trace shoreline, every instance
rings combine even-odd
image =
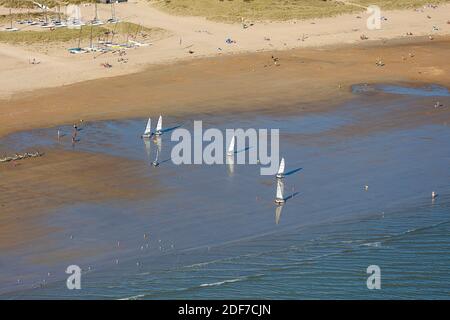
[[[195,59],[171,64],[150,66],[144,71],[132,74],[86,81],[56,88],[42,89],[16,95],[9,99],[0,100],[0,137],[19,131],[74,123],[80,121],[111,120],[156,115],[162,113],[166,115],[209,112],[267,110],[270,105],[282,107],[286,113],[292,108],[296,111],[311,112],[326,110],[351,97],[350,86],[357,83],[392,83],[407,82],[412,84],[435,83],[450,88],[450,68],[447,59],[450,54],[450,36],[437,38],[432,41],[426,38],[393,40],[374,43],[368,42],[361,45],[345,45],[322,48],[306,48],[272,52],[261,52]],[[375,65],[380,58],[385,65],[381,67]],[[278,59],[275,64],[272,56]]]
[[[329,248],[350,246],[348,261],[354,261],[354,248],[390,240],[380,235],[416,235],[410,231],[428,229],[445,223],[449,197],[448,178],[450,103],[450,23],[441,24],[430,40],[430,24],[447,21],[450,4],[441,6],[427,18],[428,11],[386,11],[388,19],[382,31],[351,30],[365,24],[365,15],[358,19],[353,14],[298,22],[258,23],[243,31],[239,24],[227,25],[197,17],[170,16],[140,1],[117,6],[121,18],[167,31],[172,35],[146,48],[126,51],[130,64],[119,64],[112,53],[93,60],[93,54],[69,56],[63,46],[35,54],[44,63],[32,66],[27,61],[31,50],[0,44],[0,156],[39,150],[44,156],[0,164],[0,257],[4,266],[0,282],[0,299],[24,296],[65,298],[78,293],[65,289],[66,266],[76,263],[96,281],[77,294],[83,297],[139,296],[136,292],[163,284],[162,296],[178,294],[167,288],[209,288],[232,279],[245,279],[259,264],[263,265],[258,273],[276,275],[272,257],[296,271],[309,249],[303,246],[317,235],[340,233],[338,225],[349,224],[340,243],[334,236],[310,257],[329,256]],[[193,120],[204,120],[204,128],[270,128],[280,129],[280,155],[287,160],[282,196],[286,201],[284,208],[274,205],[278,184],[273,176],[261,176],[257,166],[218,165],[178,166],[171,160],[175,142],[168,132],[155,141],[139,139],[149,116],[153,120],[162,114],[165,129],[180,127],[193,133]],[[412,257],[403,264],[410,266],[420,252],[436,261],[423,247],[431,240],[420,237],[417,252],[408,245],[386,257],[387,263],[411,249]],[[204,267],[208,282],[186,272],[185,267],[212,260],[218,279]],[[250,249],[258,260],[237,260],[237,269],[229,268],[229,257],[247,257]],[[130,275],[132,284],[122,290],[117,275]],[[72,140],[73,124],[80,124],[76,143]],[[98,66],[111,58],[112,70]],[[288,288],[292,280],[290,272],[287,281],[278,288]],[[238,41],[232,45],[223,43],[227,36]],[[227,268],[221,269],[217,258],[226,260]],[[437,244],[449,233],[443,228]],[[440,195],[436,200],[429,197],[434,190]],[[105,6],[100,6],[100,18],[104,18]],[[301,31],[310,35],[303,43]],[[91,14],[92,5],[81,8]],[[363,31],[370,39],[359,40]],[[401,35],[412,29],[414,36]],[[129,276],[119,279],[128,285]],[[192,43],[194,54],[186,53]],[[151,166],[156,157],[161,165]],[[423,87],[434,83],[443,87]],[[421,272],[428,272],[428,261]],[[330,270],[327,258],[324,270]],[[378,229],[371,222],[380,221]],[[137,280],[142,275],[142,288]],[[406,217],[397,213],[406,210]]]
[[[367,201],[376,204],[363,215],[377,216],[400,201],[404,204],[410,200],[429,201],[428,189],[436,187],[436,170],[418,170],[413,164],[397,169],[405,157],[419,165],[421,157],[435,161],[437,168],[443,168],[442,158],[431,152],[447,138],[439,132],[449,132],[442,122],[449,117],[448,107],[435,111],[432,105],[434,98],[378,94],[368,91],[340,108],[322,114],[314,112],[311,117],[293,109],[293,116],[280,115],[285,121],[282,125],[273,114],[257,113],[257,119],[270,119],[272,125],[281,125],[285,134],[281,137],[290,168],[300,165],[305,167],[298,176],[298,182],[293,176],[287,179],[288,186],[302,186],[302,197],[287,204],[281,216],[281,224],[272,230],[278,218],[271,200],[273,179],[256,176],[250,166],[239,168],[232,179],[226,172],[226,168],[213,166],[175,168],[170,163],[152,171],[145,155],[122,157],[104,151],[110,148],[121,150],[125,156],[131,151],[142,152],[138,135],[142,121],[138,120],[89,125],[81,131],[82,139],[98,147],[93,153],[78,149],[59,152],[60,146],[48,150],[48,157],[22,163],[16,168],[0,167],[0,171],[10,189],[3,193],[7,211],[2,220],[2,249],[9,261],[15,261],[15,255],[27,255],[26,270],[9,269],[8,278],[1,279],[14,289],[39,284],[46,278],[46,283],[36,295],[58,289],[55,279],[74,260],[85,269],[108,271],[117,264],[115,259],[119,259],[121,266],[135,269],[137,260],[144,269],[153,265],[150,261],[165,259],[171,252],[159,252],[157,247],[161,238],[168,248],[175,243],[175,254],[207,245],[210,237],[208,232],[225,223],[241,231],[230,234],[225,232],[210,244],[218,248],[265,235],[267,231],[284,230],[293,222],[293,226],[319,227],[334,217],[341,222],[342,215],[331,215],[326,206],[314,206],[318,190],[334,195],[333,214],[337,207],[344,215],[367,210]],[[243,210],[227,209],[230,203],[216,200],[224,194],[216,191],[209,194],[215,203],[210,211],[211,201],[202,201],[203,196],[196,196],[197,188],[203,188],[201,194],[206,194],[223,179],[227,182],[222,185],[225,196],[235,195],[234,202],[242,205]],[[231,113],[225,117],[215,114],[208,115],[222,128],[232,120],[250,125],[254,123],[253,119]],[[30,136],[46,146],[54,131],[45,129],[45,132],[29,133],[15,141],[27,140],[31,145]],[[438,188],[441,195],[446,195],[444,170],[440,169]],[[411,181],[427,178],[425,182],[417,185],[414,190],[396,187],[411,186]],[[369,183],[371,193],[362,201],[354,200],[364,196],[363,183]],[[247,227],[256,216],[261,233]],[[30,269],[39,275],[34,281],[24,278]],[[150,251],[143,246],[146,232],[150,233]],[[409,157],[418,145],[423,148],[418,157]],[[394,193],[384,190],[390,183],[396,185]],[[437,124],[432,131],[421,131],[430,124]],[[163,144],[165,151],[170,150],[170,142],[166,139]],[[344,171],[330,169],[347,163]],[[448,106],[449,96],[441,101]],[[183,119],[169,119],[173,124]],[[55,204],[60,204],[61,210],[55,210]],[[252,190],[248,195],[239,190]],[[197,186],[192,189],[193,177]],[[149,197],[156,190],[156,198]],[[114,139],[116,128],[119,139]],[[87,243],[90,250],[83,251]],[[102,132],[105,138],[95,135]],[[51,272],[51,278],[46,277],[47,272]],[[446,148],[439,148],[446,155]],[[337,184],[330,186],[329,180]],[[369,158],[365,152],[372,152]],[[122,136],[131,131],[131,135]]]
[[[282,52],[294,49],[323,48],[327,46],[362,45],[374,41],[396,41],[403,38],[407,41],[420,36],[448,36],[450,32],[449,16],[450,4],[441,4],[437,9],[427,8],[392,10],[383,11],[383,15],[387,17],[380,30],[368,30],[366,26],[367,13],[339,15],[341,16],[316,19],[278,22],[257,22],[246,30],[239,24],[230,24],[215,22],[199,17],[173,16],[157,9],[146,1],[140,0],[116,6],[117,16],[125,21],[141,25],[148,28],[158,28],[167,32],[167,37],[149,36],[150,46],[127,51],[127,64],[119,63],[117,55],[112,53],[99,56],[90,54],[72,55],[67,52],[67,48],[75,45],[75,42],[53,44],[43,51],[35,46],[0,44],[0,75],[0,97],[8,99],[14,94],[20,95],[35,90],[53,88],[96,79],[102,79],[142,72],[151,66],[184,63],[198,59],[226,57],[230,55],[243,55],[261,52]],[[83,18],[88,19],[93,18],[92,6],[81,7]],[[109,6],[99,5],[99,17],[105,19],[109,14]],[[42,63],[38,65],[30,65],[28,60],[35,58]],[[100,66],[101,63],[111,63],[114,68],[106,69]],[[227,38],[237,41],[231,44],[224,43]],[[360,40],[362,34],[367,36],[369,40]],[[87,45],[86,40],[81,46]]]

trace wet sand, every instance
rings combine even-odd
[[[126,238],[138,252],[148,226],[157,227],[156,237],[163,239],[169,248],[172,244],[185,250],[234,241],[270,232],[273,224],[272,180],[257,181],[245,175],[257,169],[244,170],[234,178],[227,178],[222,168],[203,169],[189,166],[180,177],[173,165],[164,166],[157,172],[149,170],[149,162],[142,146],[140,155],[135,149],[144,119],[132,124],[132,134],[124,140],[98,144],[101,134],[111,133],[111,127],[96,127],[96,120],[154,117],[162,113],[170,124],[188,123],[194,119],[209,119],[220,126],[243,121],[246,126],[279,127],[287,144],[307,152],[286,151],[295,165],[311,165],[311,176],[301,183],[310,186],[301,212],[316,212],[311,216],[295,216],[296,205],[284,212],[293,227],[334,219],[330,212],[334,204],[349,216],[367,206],[362,202],[351,203],[341,191],[323,206],[314,203],[314,188],[325,185],[331,176],[320,175],[333,167],[332,163],[317,161],[317,152],[324,152],[330,159],[338,154],[343,171],[333,175],[338,183],[326,186],[322,192],[331,193],[351,187],[360,188],[368,178],[376,181],[377,175],[362,177],[366,171],[363,144],[374,142],[370,164],[385,163],[381,155],[386,139],[408,139],[408,130],[420,129],[413,134],[413,145],[418,142],[424,156],[433,149],[425,142],[446,130],[450,114],[448,97],[413,97],[406,102],[395,95],[372,93],[358,97],[356,107],[344,107],[356,99],[351,89],[354,84],[369,83],[407,84],[416,87],[431,83],[449,87],[449,38],[431,41],[424,39],[365,46],[296,50],[273,54],[279,58],[279,66],[274,65],[270,53],[231,56],[218,59],[205,59],[164,66],[154,66],[142,73],[104,80],[98,80],[24,94],[0,103],[0,118],[1,152],[13,153],[53,141],[38,148],[46,153],[44,157],[0,166],[2,214],[0,224],[0,247],[11,267],[19,258],[25,260],[27,268],[19,270],[8,267],[2,280],[10,288],[15,277],[29,273],[33,284],[44,270],[36,265],[56,268],[73,259],[86,264],[99,260],[111,262],[115,257],[105,251],[114,247],[118,238]],[[61,146],[55,146],[56,127],[38,133],[34,131],[25,135],[24,144],[5,143],[6,135],[20,131],[73,123],[83,119],[88,125],[79,147],[72,151],[67,136]],[[412,196],[407,190],[385,195],[382,183],[393,183],[390,176],[406,159],[396,151],[392,161],[377,170],[383,182],[373,182],[378,188],[377,195],[395,203]],[[409,190],[427,195],[434,182],[426,176],[418,156],[413,166],[402,168],[399,187],[415,182],[415,170],[420,169],[421,184]],[[432,173],[439,187],[443,188],[442,159],[429,156],[423,162],[436,166]],[[213,190],[218,183],[220,192],[205,199],[190,189],[197,173],[200,178],[196,190]],[[231,206],[222,199],[235,197],[236,187],[243,194],[256,184],[263,187],[261,192],[255,191],[235,199]],[[347,154],[357,152],[360,168],[354,173],[345,161]],[[314,117],[318,117],[317,127],[324,129],[323,117],[330,122],[330,127],[319,131],[301,132],[303,125],[314,130]],[[123,256],[136,263],[137,252],[128,251]],[[73,230],[81,242],[66,244]],[[244,204],[257,197],[264,200],[248,208]],[[165,189],[176,193],[173,200],[161,195]],[[261,211],[265,218],[246,230]],[[436,109],[432,106],[438,98],[445,107]],[[376,66],[375,61],[381,57],[385,67]],[[421,128],[430,125],[439,127],[421,132]],[[436,149],[442,142],[438,136],[433,145]],[[291,123],[285,118],[292,115],[298,121]],[[99,131],[90,131],[89,122]],[[411,152],[405,144],[400,150]],[[349,145],[344,141],[351,138],[355,140]],[[388,148],[393,150],[400,145],[393,144]],[[444,147],[438,155],[446,156]],[[114,153],[102,152],[113,148]],[[159,201],[146,202],[154,197]],[[92,247],[85,251],[86,243]]]
[[[37,222],[43,217],[48,217],[48,213],[62,207],[78,203],[95,203],[115,199],[130,200],[145,197],[155,197],[164,190],[158,186],[158,179],[148,179],[144,176],[135,174],[137,170],[142,170],[142,164],[134,161],[79,151],[75,152],[54,148],[39,150],[45,154],[39,158],[28,159],[0,165],[1,182],[0,187],[0,203],[1,207],[0,228],[0,249],[5,252],[33,242],[56,230]]]
[[[104,119],[143,117],[153,113],[163,113],[167,115],[178,115],[196,112],[244,111],[261,110],[276,112],[282,107],[285,111],[313,111],[326,110],[351,97],[350,88],[351,84],[368,82],[381,83],[407,82],[418,83],[434,83],[446,86],[450,83],[448,57],[450,53],[450,39],[445,37],[431,41],[426,38],[373,43],[362,46],[327,47],[318,49],[301,49],[272,53],[268,52],[200,59],[171,65],[153,66],[143,72],[130,75],[84,82],[55,89],[47,89],[16,95],[10,99],[0,101],[0,135],[34,128],[73,123],[82,119],[89,121]],[[379,58],[386,64],[382,67],[375,66]],[[272,54],[279,59],[277,67],[271,58]]]
[[[418,86],[425,82],[450,85],[450,66],[447,61],[450,54],[450,39],[431,40],[405,40],[395,43],[350,47],[293,50],[274,54],[279,60],[279,66],[274,65],[270,53],[262,53],[205,59],[164,66],[155,66],[142,73],[103,80],[90,81],[56,89],[42,90],[17,96],[8,101],[0,100],[0,135],[35,128],[74,123],[82,119],[86,122],[102,119],[115,119],[163,115],[190,118],[193,114],[204,115],[237,113],[251,117],[257,111],[257,115],[308,114],[330,111],[343,102],[353,98],[351,86],[356,83],[407,83]],[[7,164],[1,165],[2,179],[2,200],[3,209],[7,214],[4,221],[11,221],[15,227],[3,222],[0,245],[4,249],[20,243],[20,237],[29,240],[25,234],[44,233],[35,228],[25,233],[14,232],[27,226],[13,218],[18,212],[39,216],[39,206],[48,210],[63,204],[133,196],[138,197],[143,192],[131,184],[135,182],[149,183],[132,174],[124,176],[124,166],[132,169],[133,163],[120,163],[114,158],[90,154],[83,155],[66,151],[49,150],[43,158],[20,161],[17,167]],[[355,127],[350,125],[337,129],[335,134],[348,136],[420,124],[423,120],[439,123],[447,122],[449,115],[448,108],[433,110],[431,104],[428,109],[417,108],[390,114],[391,120],[374,123],[364,117],[366,123]],[[13,154],[20,151],[17,144],[6,149],[2,142],[0,153]],[[35,191],[43,183],[47,190],[43,196]],[[376,67],[375,61],[382,57],[385,67]],[[128,183],[123,185],[125,189],[116,185],[125,177]],[[114,187],[105,187],[115,180]],[[21,185],[21,189],[9,187]]]
[[[324,297],[324,291],[343,297],[361,297],[368,292],[364,285],[366,263],[380,263],[386,271],[386,289],[376,297],[412,297],[417,290],[419,296],[442,297],[446,289],[445,265],[448,261],[445,246],[448,240],[448,140],[450,133],[447,121],[450,99],[449,89],[428,86],[396,87],[399,92],[405,91],[410,94],[388,93],[392,85],[377,84],[373,86],[353,86],[353,98],[332,109],[315,113],[291,112],[287,114],[259,113],[205,113],[165,118],[165,126],[170,127],[180,124],[192,131],[192,119],[203,119],[205,127],[228,128],[232,127],[281,128],[281,154],[287,158],[287,171],[298,171],[285,177],[285,196],[296,195],[288,200],[280,211],[274,204],[275,184],[273,177],[259,176],[259,165],[175,166],[168,158],[173,145],[168,134],[161,137],[160,166],[154,169],[150,164],[158,147],[152,141],[148,147],[139,137],[146,118],[88,123],[80,133],[80,141],[72,151],[69,140],[59,144],[54,141],[55,128],[19,133],[2,140],[5,144],[27,148],[38,145],[84,156],[95,152],[96,157],[112,159],[111,168],[114,172],[80,164],[80,169],[102,181],[112,174],[114,178],[138,177],[159,183],[156,189],[165,191],[152,198],[153,185],[145,185],[138,197],[128,199],[119,193],[115,199],[106,197],[101,201],[75,201],[40,216],[34,228],[51,227],[51,232],[30,243],[2,253],[3,277],[0,281],[4,297],[67,298],[163,298],[178,297],[223,298],[228,296],[270,298]],[[76,292],[66,290],[64,269],[71,262],[85,269],[83,290]],[[431,201],[430,190],[437,190],[440,195],[436,202]],[[132,187],[135,183],[123,180],[120,188]],[[444,107],[434,108],[434,100],[440,100]],[[427,234],[434,237],[427,250]],[[413,281],[419,277],[426,279],[418,284]],[[71,130],[67,127],[58,127],[64,132]],[[339,290],[346,282],[348,290]],[[433,273],[428,269],[433,260]]]

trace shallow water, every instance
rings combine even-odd
[[[356,93],[369,92],[381,92],[390,94],[401,95],[413,96],[430,97],[450,97],[450,92],[447,88],[437,85],[430,85],[422,87],[413,87],[397,85],[377,84],[373,85],[363,84],[359,84],[352,87],[352,91]]]
[[[87,298],[144,299],[190,298],[207,299],[242,298],[285,299],[382,299],[397,298],[448,299],[450,290],[450,170],[450,128],[444,124],[425,122],[418,126],[341,136],[338,130],[364,122],[366,117],[374,121],[391,121],[390,113],[409,109],[416,96],[398,94],[390,100],[380,100],[375,93],[361,99],[356,99],[329,113],[282,116],[198,115],[189,119],[164,118],[164,127],[182,126],[192,131],[192,120],[204,120],[204,127],[233,128],[281,128],[281,153],[286,159],[287,171],[297,171],[285,178],[285,196],[293,195],[280,210],[273,203],[276,185],[273,177],[260,176],[258,165],[188,165],[176,166],[170,160],[170,133],[163,134],[160,143],[160,167],[150,166],[159,145],[152,142],[147,145],[139,137],[146,123],[145,119],[88,123],[79,134],[80,141],[73,147],[70,142],[70,127],[44,129],[12,135],[1,142],[16,148],[61,148],[103,153],[119,157],[118,161],[130,159],[146,162],[144,177],[159,179],[166,193],[155,198],[131,202],[121,201],[94,204],[84,203],[65,207],[47,215],[41,223],[56,229],[42,244],[0,255],[2,265],[1,298]],[[88,248],[93,251],[72,260],[83,268],[82,290],[66,290],[63,263],[29,264],[31,257],[53,251],[79,252]],[[373,264],[381,266],[382,290],[368,290],[366,268]],[[59,141],[55,138],[57,129],[68,134]],[[435,201],[430,200],[433,189],[440,194]]]

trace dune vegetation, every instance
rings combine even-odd
[[[15,24],[21,30],[16,32],[0,32],[0,42],[15,44],[32,44],[55,43],[89,39],[90,38],[97,39],[101,38],[106,39],[114,33],[117,39],[124,38],[130,35],[134,35],[138,34],[146,36],[161,36],[166,32],[158,28],[148,28],[129,22],[121,22],[116,24],[107,24],[99,26],[92,26],[87,25],[79,29],[60,28],[52,29],[37,29]],[[0,0],[0,6],[7,8],[11,8],[11,14],[6,14],[0,15],[0,24],[7,25],[11,21],[47,19],[51,20],[59,17],[64,19],[64,14],[59,14],[56,8],[72,4],[95,3],[99,0],[39,0],[35,1],[29,0]],[[43,5],[51,9],[49,10],[40,10],[36,3]]]
[[[80,29],[59,28],[52,30],[41,30],[37,31],[31,30],[26,30],[15,32],[0,32],[0,42],[14,44],[31,44],[58,43],[89,39],[92,37],[94,40],[99,39],[106,39],[111,38],[113,33],[115,34],[117,41],[122,40],[129,36],[151,37],[153,38],[161,36],[166,32],[162,29],[158,28],[148,28],[129,22],[122,22],[115,24],[107,24],[99,26],[85,26]]]
[[[0,6],[11,8],[35,8],[37,7],[34,2],[44,5],[50,8],[71,4],[94,3],[99,1],[97,0],[39,0],[35,1],[31,0],[0,0]]]
[[[180,15],[203,16],[211,20],[227,22],[237,22],[242,18],[250,20],[266,20],[279,21],[295,19],[306,19],[333,16],[346,13],[360,12],[364,10],[364,7],[375,4],[386,10],[391,9],[413,8],[425,5],[430,3],[437,4],[450,1],[448,0],[377,0],[329,0],[148,0],[157,7],[170,13]]]

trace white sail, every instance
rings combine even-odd
[[[234,153],[235,143],[235,136],[233,136],[231,140],[230,145],[229,145],[227,154],[230,155],[232,155]]]
[[[277,184],[276,199],[280,200],[284,200],[284,185],[283,181],[279,180],[278,179]]]
[[[149,118],[147,124],[144,134],[145,135],[150,135],[151,133],[151,118]]]
[[[278,175],[283,175],[285,170],[285,162],[284,158],[282,158],[279,166]]]
[[[162,129],[162,117],[161,114],[158,120],[158,122],[156,128],[156,132],[160,132]]]

